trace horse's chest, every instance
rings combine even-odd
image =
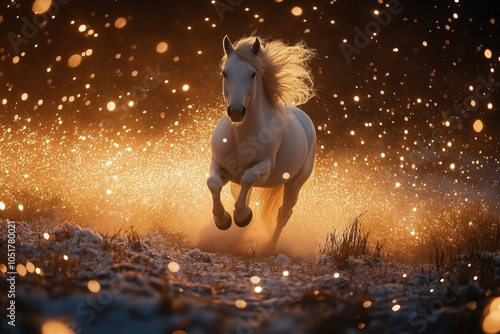
[[[226,171],[230,174],[232,179],[239,180],[245,171],[264,159],[272,155],[274,148],[270,145],[264,145],[258,142],[251,140],[238,143],[240,144],[232,143],[228,140],[227,142],[223,143],[228,145],[220,145],[214,148],[213,152],[214,156],[224,169]]]

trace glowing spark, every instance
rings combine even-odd
[[[32,7],[32,11],[37,14],[41,14],[44,13],[49,10],[52,4],[52,0],[37,0],[33,3]]]
[[[27,93],[23,93],[21,97],[21,98],[23,101],[27,100],[28,96],[28,94]]]
[[[297,7],[292,8],[291,13],[296,16],[298,16],[302,15],[303,11],[301,7],[295,6]]]
[[[487,106],[487,108],[491,110],[493,108],[493,104],[492,103],[488,103]]]
[[[27,260],[26,269],[29,273],[34,273],[35,269],[35,268],[34,264],[28,261]]]
[[[335,277],[333,278],[339,278],[340,276],[341,275],[337,272],[336,273],[335,272],[333,276]]]
[[[260,282],[260,278],[257,276],[252,276],[250,279],[250,281],[254,284],[258,284]]]
[[[112,194],[112,190],[111,189],[107,189],[106,192],[108,195]]]
[[[368,300],[364,302],[363,305],[364,308],[368,308],[372,306],[372,302]]]
[[[117,19],[116,18],[115,24],[114,22],[115,27],[119,29],[124,27],[125,26],[127,21],[126,20],[126,19],[121,17]]]
[[[286,173],[283,173],[282,178],[286,180],[290,178],[290,174],[288,172],[284,172]]]
[[[480,132],[483,130],[483,123],[480,119],[476,120],[473,124],[473,129],[477,132],[479,133]]]
[[[189,89],[189,85],[188,84],[184,84],[182,87],[183,92],[184,91],[188,91]]]
[[[360,100],[359,96],[354,96],[354,101],[358,102]]]
[[[116,107],[116,106],[115,102],[111,101],[107,103],[107,109],[110,111],[114,111]]]
[[[63,259],[67,261],[69,259],[68,255],[63,255]]]
[[[81,25],[80,25],[78,29],[80,31],[78,32],[83,32],[86,31],[87,27],[87,26],[83,24]]]
[[[490,59],[492,57],[492,53],[491,50],[487,49],[484,51],[484,56],[488,59]]]
[[[261,293],[263,289],[261,286],[256,286],[254,289],[255,293]]]
[[[24,210],[24,206],[21,204],[19,204],[18,207],[19,211],[23,211]]]
[[[49,240],[50,237],[48,233],[46,231],[43,235],[43,237],[45,240]]]
[[[74,334],[75,332],[66,324],[62,322],[55,320],[49,320],[45,322],[44,322],[42,326],[41,327],[41,334],[50,334],[54,333],[63,334]]]
[[[224,143],[228,142],[227,141],[227,138],[223,138],[222,141]]]
[[[453,170],[454,170],[456,166],[454,165],[456,164],[452,163],[450,165],[450,169]]]
[[[392,307],[392,311],[396,312],[400,310],[401,306],[398,304],[397,304]]]
[[[73,68],[78,66],[81,62],[82,58],[80,54],[73,54],[68,60],[68,66]]]
[[[180,269],[180,265],[178,263],[174,262],[170,262],[168,265],[168,269],[172,272],[175,273],[179,271]]]
[[[3,210],[1,211],[5,210],[6,206],[4,202],[0,202],[0,210]]]
[[[21,276],[25,276],[27,273],[26,267],[22,264],[17,264],[16,268],[16,272]]]
[[[289,272],[285,270],[284,272],[283,270],[283,276],[287,277],[288,275],[289,277]]]
[[[247,303],[243,300],[239,299],[235,301],[235,306],[240,309],[244,309],[247,305]]]
[[[168,44],[167,43],[162,41],[163,42],[158,43],[156,47],[156,52],[158,53],[162,53],[166,52],[168,48]]]
[[[87,286],[88,290],[94,293],[96,293],[100,291],[101,287],[99,283],[95,280],[89,280],[87,284]]]
[[[396,182],[395,187],[398,188],[401,186],[400,182]]]

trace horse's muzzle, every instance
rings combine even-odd
[[[228,106],[227,109],[227,114],[231,120],[231,121],[236,123],[241,122],[242,122],[246,114],[246,108],[245,106],[241,107],[234,107]]]

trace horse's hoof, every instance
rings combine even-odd
[[[238,227],[242,228],[247,226],[251,221],[253,217],[253,214],[250,208],[248,208],[249,212],[248,216],[243,219],[242,221],[238,221],[235,217],[235,223]]]
[[[216,225],[218,229],[222,230],[226,230],[230,228],[232,221],[230,214],[226,211],[223,216],[221,219],[220,217],[220,219],[214,216],[214,220]]]

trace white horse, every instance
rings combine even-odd
[[[262,216],[264,220],[275,219],[277,210],[276,226],[266,251],[274,252],[282,230],[292,215],[292,211],[297,202],[300,189],[312,173],[315,157],[316,135],[314,126],[310,118],[301,110],[292,105],[303,104],[314,95],[313,82],[308,63],[316,53],[301,43],[291,46],[277,40],[267,42],[261,38],[251,37],[242,38],[234,46],[226,35],[223,40],[224,55],[221,62],[224,101],[227,105],[227,112],[220,119],[212,136],[212,158],[209,177],[207,183],[213,198],[213,213],[216,226],[222,230],[229,229],[232,221],[230,214],[225,210],[221,200],[221,190],[226,183],[230,181],[241,186],[239,195],[235,196],[235,209],[233,215],[235,223],[238,227],[246,227],[252,219],[252,212],[248,205],[251,187],[263,187],[263,195],[260,200],[262,207]]]

